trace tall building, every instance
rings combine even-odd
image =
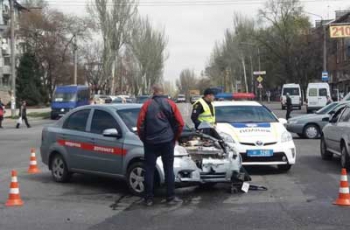
[[[2,98],[3,102],[7,103],[10,98],[8,92],[10,90],[11,82],[11,51],[10,28],[10,21],[11,17],[10,12],[10,0],[0,0],[0,98]],[[19,27],[18,23],[21,11],[26,10],[26,8],[24,7],[15,0],[14,1],[15,28],[18,29]],[[17,41],[15,46],[16,48],[16,53],[18,57],[23,51],[21,42]]]

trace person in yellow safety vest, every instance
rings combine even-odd
[[[215,93],[214,91],[210,89],[206,89],[204,92],[204,97],[203,97],[194,103],[191,118],[194,124],[196,129],[197,129],[201,122],[207,122],[210,124],[215,125],[216,120],[215,119],[215,109],[212,103],[215,99]]]

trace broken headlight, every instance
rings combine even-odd
[[[235,143],[235,142],[231,135],[227,134],[228,133],[221,132],[220,135],[223,139],[225,142],[230,143]]]

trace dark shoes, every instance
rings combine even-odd
[[[153,203],[153,199],[147,198],[143,200],[145,201],[143,202],[145,206],[149,207],[153,206],[154,202]]]
[[[177,197],[172,197],[174,198],[167,198],[167,200],[166,200],[168,205],[175,205],[183,203],[183,200]]]

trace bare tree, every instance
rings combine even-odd
[[[91,15],[91,17],[97,19],[97,25],[102,34],[103,44],[102,67],[102,78],[106,79],[110,79],[110,87],[111,94],[114,94],[115,88],[115,72],[117,65],[117,58],[121,48],[129,39],[133,21],[132,19],[137,11],[137,2],[134,0],[116,0],[112,1],[106,0],[91,0],[91,4],[89,4],[87,8]]]

